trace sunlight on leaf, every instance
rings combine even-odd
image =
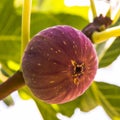
[[[19,64],[16,63],[10,60],[11,61],[6,62],[8,63],[8,67],[13,70],[16,71],[20,68]]]
[[[24,87],[19,90],[18,91],[18,92],[20,96],[23,100],[29,100],[31,98],[30,93],[27,87],[26,86]],[[26,93],[26,91],[27,91],[27,92]]]
[[[88,20],[88,14],[89,6],[66,6],[64,0],[62,0],[58,2],[55,0],[45,0],[40,7],[40,11],[48,12],[53,13],[63,13],[76,15],[81,16],[85,19]]]

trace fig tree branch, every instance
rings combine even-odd
[[[14,75],[9,78],[7,78],[9,79],[4,82],[0,84],[0,100],[1,100],[8,96],[8,95],[16,90],[17,90],[23,86],[25,85],[24,79],[21,71],[17,71]]]

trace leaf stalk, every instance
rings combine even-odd
[[[100,43],[105,41],[112,37],[116,37],[120,36],[120,26],[115,26],[117,27],[112,27],[100,32],[94,32],[92,35],[92,41],[95,43]]]
[[[97,13],[95,5],[94,0],[90,0],[90,4],[93,16],[93,18],[97,17]]]
[[[30,24],[31,10],[32,0],[24,0],[23,6],[22,17],[22,27],[21,31],[22,29],[21,42],[21,58],[22,56],[24,51],[26,47],[26,46],[28,43],[30,39]]]

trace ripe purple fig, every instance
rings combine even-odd
[[[93,80],[95,76],[97,69],[98,63],[97,59],[96,52],[90,40],[80,31],[72,27],[64,25],[58,26],[56,26],[48,28],[40,32],[34,36],[28,45],[25,51],[22,62],[22,69],[25,82],[31,90],[35,96],[44,101],[48,103],[54,103],[59,104],[67,102],[73,100],[85,92],[85,90],[89,87]]]

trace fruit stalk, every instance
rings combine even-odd
[[[1,100],[8,96],[8,95],[16,90],[17,90],[23,86],[25,85],[24,79],[21,71],[17,71],[14,75],[9,78],[7,79],[9,80],[7,80],[1,84],[0,85],[0,100]]]

